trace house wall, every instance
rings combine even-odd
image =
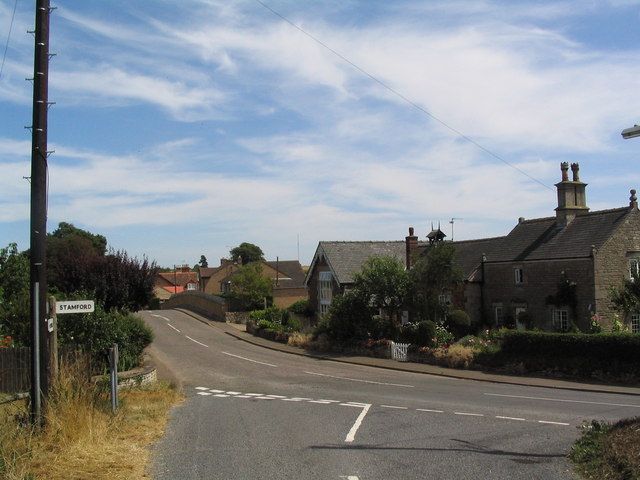
[[[595,310],[602,319],[603,324],[609,325],[613,319],[614,312],[610,300],[610,291],[612,287],[621,287],[629,274],[628,253],[640,253],[640,212],[634,208],[629,213],[611,237],[595,255]]]
[[[213,295],[222,293],[220,281],[236,270],[237,270],[238,266],[234,264],[227,264],[219,269],[211,275],[207,281],[204,287],[204,293],[212,294]]]
[[[472,325],[478,325],[483,323],[482,308],[482,302],[481,283],[477,282],[467,282],[464,286],[464,296],[463,301],[464,309],[469,316]]]
[[[308,298],[307,289],[304,287],[279,287],[273,289],[273,301],[275,306],[279,308],[284,309],[296,302],[300,300],[305,300]]]
[[[568,306],[569,320],[573,322],[582,330],[588,330],[590,323],[591,309],[595,307],[594,270],[594,263],[592,258],[496,263],[486,262],[484,268],[484,283],[483,290],[484,300],[483,311],[487,322],[491,325],[495,325],[494,304],[502,302],[504,316],[514,318],[516,306],[524,306],[538,328],[553,330],[553,305],[547,305],[547,296],[556,294],[563,270],[571,282],[576,282],[577,304],[575,313]],[[523,269],[524,279],[522,284],[516,284],[514,270],[517,266]]]
[[[319,272],[326,271],[330,271],[330,269],[324,258],[320,257],[315,265],[311,275],[308,280],[307,285],[307,290],[311,308],[315,313],[317,317],[318,314],[318,290]],[[332,292],[333,297],[341,293],[341,289],[334,277],[332,283],[333,287]]]

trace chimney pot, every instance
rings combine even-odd
[[[518,222],[519,223],[523,223],[525,220],[525,218],[523,217],[519,217]]]
[[[630,207],[633,208],[638,208],[638,203],[635,189],[631,189],[630,192]]]
[[[409,227],[409,236],[414,236],[414,229],[413,227]]]
[[[572,163],[571,166],[571,168],[573,176],[573,180],[574,182],[578,182],[580,181],[579,176],[579,164],[577,163]]]
[[[562,181],[568,181],[568,170],[569,166],[568,162],[562,162],[561,165],[562,177]]]

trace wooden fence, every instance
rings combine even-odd
[[[30,388],[30,367],[31,363],[30,352],[30,348],[26,347],[18,347],[14,348],[0,348],[0,392],[5,393],[11,393],[28,392]]]

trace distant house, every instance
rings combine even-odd
[[[299,261],[282,260],[261,262],[263,276],[270,278],[273,282],[273,297],[274,305],[280,308],[285,308],[297,301],[307,299],[307,289],[304,283],[305,274]],[[200,291],[216,295],[230,292],[234,275],[240,266],[228,259],[221,259],[220,267],[213,268],[200,268]]]
[[[622,285],[631,272],[640,270],[640,216],[635,190],[631,190],[629,205],[621,208],[590,212],[586,202],[586,184],[580,181],[578,163],[571,164],[572,180],[568,177],[569,163],[561,163],[562,180],[556,184],[558,199],[555,216],[528,220],[521,218],[509,234],[501,237],[453,242],[456,249],[455,260],[464,272],[464,291],[453,293],[452,302],[465,309],[474,321],[493,326],[509,324],[524,327],[520,320],[528,317],[537,327],[549,330],[567,330],[573,325],[587,331],[592,316],[596,314],[606,322],[611,321],[614,313],[608,297],[611,288]],[[402,260],[410,269],[412,260],[429,249],[429,242],[420,242],[411,229],[405,241],[375,242],[320,242],[306,278],[311,304],[319,316],[326,313],[333,297],[352,286],[353,277],[370,257],[386,255]],[[640,332],[640,317],[638,312],[625,319],[634,331]],[[433,231],[427,236],[429,241],[443,241],[443,236]]]
[[[180,293],[184,291],[194,291],[198,290],[198,273],[190,269],[188,265],[183,265],[170,272],[159,272],[154,279],[154,294],[161,302],[169,298],[174,294]]]

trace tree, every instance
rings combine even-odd
[[[272,297],[272,280],[262,275],[262,265],[259,263],[251,263],[242,266],[235,272],[231,278],[231,290],[229,296],[231,306],[233,310],[247,311],[257,309],[264,308],[265,297],[269,303]]]
[[[19,344],[30,345],[30,319],[29,311],[30,307],[29,296],[29,273],[30,269],[28,255],[24,252],[19,254],[16,243],[11,243],[5,248],[0,248],[0,334],[12,336]]]
[[[208,263],[205,255],[201,255],[199,263],[199,267],[202,268],[206,268],[208,267]]]
[[[392,257],[372,257],[366,261],[361,271],[354,276],[354,287],[370,299],[370,304],[377,309],[381,309],[389,318],[394,318],[400,309],[404,305],[409,288],[409,277],[402,262]]]
[[[331,338],[341,343],[352,343],[369,338],[371,331],[375,328],[373,316],[375,312],[370,303],[368,295],[362,293],[360,290],[355,289],[346,292],[334,298],[329,309],[326,320],[323,321],[319,327],[319,331],[323,331]]]
[[[105,255],[107,247],[107,239],[103,235],[97,234],[93,234],[85,230],[77,228],[72,224],[64,222],[60,222],[57,229],[53,232],[47,235],[49,242],[53,239],[65,239],[71,237],[78,237],[83,238],[89,241],[95,251],[99,255]]]
[[[246,265],[253,262],[264,261],[264,256],[263,252],[259,246],[250,243],[244,242],[230,250],[231,259],[235,262],[241,263],[242,265]]]
[[[636,313],[640,312],[640,274],[636,271],[632,271],[631,278],[625,280],[624,284],[620,287],[611,289],[610,294],[610,298],[614,309],[624,316],[632,313]]]
[[[431,320],[435,322],[441,322],[448,310],[448,306],[439,300],[441,295],[456,289],[463,281],[463,272],[455,262],[455,248],[451,243],[441,242],[430,246],[426,254],[419,259],[409,273],[411,285],[409,297],[412,311],[420,320]]]

